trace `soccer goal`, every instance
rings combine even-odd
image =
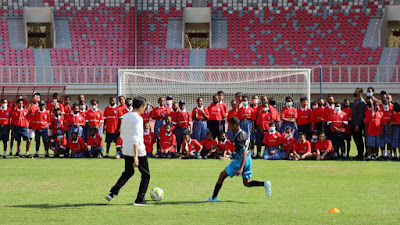
[[[187,108],[190,110],[196,106],[196,99],[200,96],[204,98],[204,105],[207,106],[212,102],[212,96],[221,90],[225,93],[225,97],[224,101],[230,109],[230,101],[235,98],[235,93],[240,92],[249,97],[250,103],[252,95],[265,96],[275,99],[277,108],[280,109],[284,106],[286,96],[290,96],[294,99],[295,106],[299,107],[299,98],[304,97],[310,98],[310,77],[311,69],[120,69],[118,72],[118,94],[129,97],[140,96],[145,97],[153,106],[157,106],[157,101],[159,97],[173,96],[174,100],[178,101],[182,99],[186,101]]]

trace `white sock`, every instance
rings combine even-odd
[[[381,150],[381,156],[383,157],[387,156],[385,154],[385,150]]]
[[[45,153],[46,154],[48,155],[48,150],[46,150]]]
[[[3,155],[4,156],[6,156],[6,150],[4,150]]]
[[[397,151],[394,152],[394,157],[398,158],[397,157]]]
[[[378,159],[378,155],[375,155],[375,159]]]
[[[390,154],[390,150],[387,150],[387,152],[386,156],[389,156]]]
[[[106,153],[106,156],[109,156],[109,153]]]
[[[251,149],[251,156],[254,156],[254,149]]]
[[[338,157],[338,153],[334,152],[336,153],[334,153],[335,157]]]
[[[346,156],[346,154],[344,153],[342,153],[342,157],[345,158]]]
[[[39,151],[36,151],[37,156],[39,153]]]
[[[29,155],[29,151],[28,152],[27,150],[26,155]]]
[[[371,159],[371,156],[366,157],[369,159]]]

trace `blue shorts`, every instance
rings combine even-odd
[[[146,156],[148,158],[153,158],[153,153],[147,153]],[[116,155],[120,154],[121,157],[121,153],[116,153],[118,154]]]
[[[62,148],[58,147],[54,150],[56,150],[58,154],[65,154],[69,152],[67,149],[68,148]]]
[[[106,138],[105,142],[108,143],[112,143],[112,142],[116,143],[118,138],[120,134],[118,133],[106,133]]]
[[[232,160],[230,164],[226,166],[225,170],[229,177],[230,175],[231,179],[236,173],[240,166],[242,161],[242,158],[236,158]],[[249,155],[246,159],[245,165],[244,165],[242,174],[242,178],[245,179],[250,179],[252,176],[252,160],[250,156]]]
[[[161,120],[156,120],[155,122],[154,129],[154,133],[157,139],[161,138],[159,136],[160,129],[163,125],[163,122],[165,121]]]
[[[21,142],[21,137],[22,137],[24,141],[29,140],[29,136],[28,129],[24,127],[15,127],[15,139],[17,142]]]
[[[83,158],[83,156],[84,152],[79,152],[81,153],[76,153],[74,154],[74,158]]]
[[[379,139],[380,139],[379,135],[377,136],[367,135],[366,138],[366,146],[369,147],[379,147]]]
[[[49,141],[48,130],[49,129],[45,128],[40,130],[35,130],[35,140],[36,142],[40,142],[40,137],[42,137],[42,141],[44,142],[48,142]]]
[[[279,160],[283,159],[286,155],[286,152],[273,147],[269,147],[268,146],[269,151],[276,150],[275,153],[276,154],[270,155],[268,151],[268,150],[264,149],[263,157],[262,157],[263,159],[274,160]]]
[[[337,145],[337,146],[341,147],[345,146],[345,140],[346,136],[344,132],[338,132],[340,133],[335,132],[331,132],[331,138],[332,138],[331,140],[333,145]]]
[[[392,138],[392,148],[400,148],[400,125],[397,125],[393,127]]]
[[[379,147],[385,147],[386,144],[390,144],[392,143],[393,135],[394,134],[388,134],[384,133],[383,136],[384,137],[380,137],[379,142]],[[384,130],[389,131],[390,127],[390,123],[388,123],[384,126]]]
[[[0,125],[0,141],[9,141],[9,134],[10,129],[9,125]]]
[[[250,120],[241,120],[240,123],[240,128],[247,133],[249,138],[251,139],[252,125],[252,121]]]
[[[160,158],[164,158],[170,156],[171,158],[174,157],[175,154],[174,153],[170,151],[166,154],[164,154],[159,151],[157,151],[156,156],[157,154]]]
[[[93,156],[94,155],[96,150],[102,153],[103,153],[103,147],[97,146],[91,146],[91,150],[88,152],[90,156]]]

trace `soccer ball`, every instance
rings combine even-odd
[[[161,201],[164,197],[164,192],[161,188],[155,187],[150,193],[151,199],[154,201]]]

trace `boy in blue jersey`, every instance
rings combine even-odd
[[[269,181],[261,182],[263,181],[249,181],[252,175],[252,164],[251,157],[249,154],[249,145],[250,141],[248,137],[247,133],[240,129],[240,120],[236,117],[232,117],[229,121],[228,126],[234,135],[233,143],[235,150],[235,156],[231,163],[221,172],[218,180],[216,184],[214,189],[213,196],[207,199],[206,202],[218,202],[217,196],[221,188],[224,181],[228,176],[232,177],[242,175],[243,181],[244,186],[248,187],[263,186],[265,189],[266,194],[268,197],[272,194],[271,187],[271,182]]]

